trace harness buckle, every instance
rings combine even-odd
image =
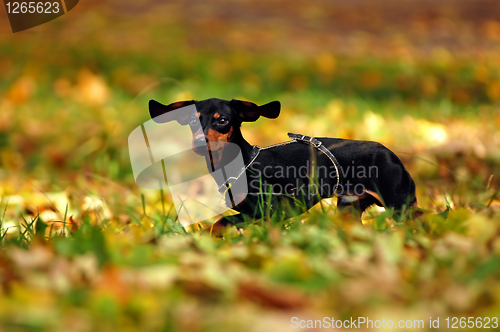
[[[311,138],[311,141],[310,139],[311,145],[312,143],[314,147],[319,149],[321,147],[322,143],[322,142],[316,139]]]

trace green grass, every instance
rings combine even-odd
[[[98,226],[91,225],[89,218],[66,235],[47,235],[44,223],[38,218],[26,223],[25,230],[17,236],[4,236],[2,260],[4,293],[1,316],[3,327],[24,330],[45,330],[64,329],[83,324],[89,329],[114,329],[183,330],[186,324],[209,330],[246,329],[247,319],[263,315],[276,319],[285,312],[290,317],[282,322],[286,327],[299,311],[301,319],[321,315],[345,318],[370,315],[404,319],[411,317],[427,320],[427,316],[494,316],[497,309],[496,290],[499,274],[497,244],[495,238],[498,214],[487,207],[478,208],[472,212],[464,208],[452,209],[440,214],[429,213],[418,219],[396,224],[388,213],[376,214],[363,225],[338,214],[334,208],[327,206],[291,220],[253,221],[242,230],[229,229],[222,240],[198,232],[187,232],[163,214],[151,214],[146,218],[155,226],[148,228],[131,223],[124,227],[108,219]],[[227,310],[243,316],[242,321],[226,314]]]

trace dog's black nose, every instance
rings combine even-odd
[[[205,136],[199,136],[195,138],[193,142],[195,148],[207,147],[207,142]]]

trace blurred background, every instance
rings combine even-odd
[[[455,181],[470,177],[483,184],[493,172],[499,157],[500,134],[496,130],[500,124],[499,106],[500,96],[500,6],[492,0],[403,1],[252,1],[100,1],[84,0],[63,18],[13,35],[6,19],[1,25],[0,90],[0,153],[3,170],[37,174],[40,180],[49,177],[52,184],[57,185],[68,175],[86,171],[131,184],[126,144],[127,133],[148,118],[146,99],[153,96],[166,103],[185,99],[240,98],[260,103],[279,99],[283,105],[282,117],[275,121],[262,121],[244,127],[250,142],[264,145],[286,140],[286,131],[337,137],[378,140],[395,149],[414,172],[423,172],[424,179],[434,176]]]
[[[143,216],[154,211],[165,213],[164,197],[161,193],[141,190],[134,184],[126,140],[132,130],[149,119],[147,101],[152,98],[166,104],[180,100],[212,98],[241,99],[263,104],[276,99],[283,104],[279,119],[246,124],[242,131],[249,142],[264,146],[287,140],[286,132],[379,141],[394,151],[402,160],[417,183],[417,196],[421,207],[437,212],[456,207],[472,209],[478,206],[499,207],[498,193],[500,164],[500,5],[497,0],[233,0],[200,1],[196,0],[145,1],[117,0],[81,0],[74,9],[56,20],[13,35],[3,6],[0,11],[0,198],[5,207],[3,227],[16,227],[22,216],[34,217],[41,212],[46,223],[72,215],[71,224],[75,228],[86,218],[112,221],[120,229],[142,229],[151,221]],[[460,287],[449,290],[450,304],[466,297]],[[359,303],[347,296],[343,300],[355,311]],[[65,227],[53,222],[54,229]]]

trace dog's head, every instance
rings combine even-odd
[[[261,116],[273,119],[279,116],[281,105],[277,100],[264,105],[259,106],[252,102],[237,100],[230,101],[214,98],[202,101],[181,101],[168,105],[164,105],[154,100],[150,100],[149,105],[150,117],[156,122],[162,123],[176,120],[180,125],[189,125],[193,135],[193,151],[200,155],[206,156],[209,150],[213,152],[222,150],[226,144],[233,141],[239,131],[242,122],[254,122]],[[196,108],[187,108],[187,106],[194,105]],[[185,106],[186,110],[179,110]]]

